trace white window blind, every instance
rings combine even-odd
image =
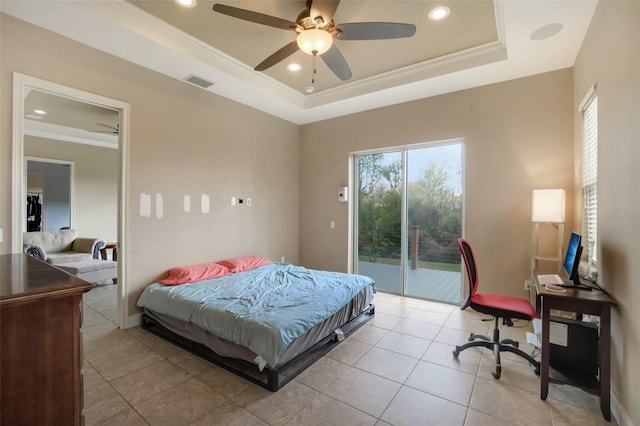
[[[582,215],[582,229],[583,243],[588,255],[587,259],[591,265],[595,265],[596,260],[597,222],[597,204],[598,158],[598,97],[592,92],[588,97],[582,107],[583,121],[582,144],[582,194],[583,198]]]

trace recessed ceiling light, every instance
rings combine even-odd
[[[196,6],[197,2],[196,0],[175,0],[178,4],[184,7],[191,8]]]
[[[302,68],[302,66],[300,64],[296,63],[291,63],[287,65],[287,69],[290,71],[296,72],[301,70]]]
[[[450,14],[450,10],[448,7],[442,6],[441,7],[437,7],[431,10],[428,15],[429,19],[433,21],[436,21],[444,19]]]
[[[37,114],[43,115],[47,114],[47,112],[43,110],[38,109],[34,109],[33,112],[35,112]]]

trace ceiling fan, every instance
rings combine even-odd
[[[379,22],[362,22],[338,24],[334,24],[333,16],[341,0],[307,0],[305,9],[299,13],[295,22],[264,14],[221,4],[214,4],[213,11],[244,20],[276,28],[294,31],[297,35],[296,39],[283,47],[268,57],[254,68],[257,71],[263,71],[280,62],[299,50],[314,56],[320,56],[325,63],[337,77],[344,81],[350,79],[352,74],[348,64],[344,57],[334,42],[334,38],[340,40],[375,40],[405,38],[413,36],[416,31],[415,25],[403,23]]]
[[[90,130],[91,132],[98,133],[104,133],[116,135],[119,135],[119,123],[116,123],[115,126],[113,125],[102,123],[95,123],[95,125],[103,127],[109,130]]]

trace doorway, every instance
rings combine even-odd
[[[25,156],[27,176],[27,187],[26,198],[27,210],[25,219],[27,232],[65,229],[70,229],[74,228],[73,215],[73,162],[67,161],[28,157]]]
[[[60,163],[69,162],[73,164],[68,193],[68,220],[58,226],[49,220],[57,201],[48,195],[49,179],[45,176],[38,185],[42,187],[44,214],[41,230],[73,227],[81,237],[94,237],[118,244],[118,273],[117,285],[113,287],[114,320],[122,329],[128,325],[128,309],[126,285],[126,253],[125,214],[127,200],[125,200],[129,105],[119,101],[14,72],[13,157],[12,250],[15,254],[22,251],[22,233],[27,231],[27,205],[25,201],[29,191],[28,174],[30,167],[27,157],[32,157],[52,159]],[[58,218],[64,215],[55,213]]]
[[[455,304],[459,304],[461,300],[462,281],[460,255],[457,246],[457,239],[462,236],[463,199],[462,186],[462,141],[414,146],[354,155],[356,191],[355,220],[355,261],[354,270],[375,280],[377,289],[384,292]]]

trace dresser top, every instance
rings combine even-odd
[[[90,290],[94,285],[78,278],[33,257],[25,254],[8,254],[0,256],[0,302],[5,303],[14,302],[36,298],[46,295],[82,292]]]

